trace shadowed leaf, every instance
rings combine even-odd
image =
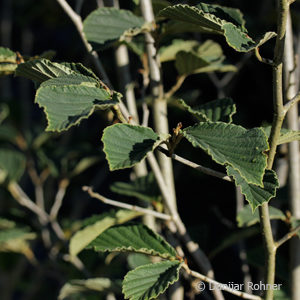
[[[124,279],[122,289],[126,299],[135,300],[144,300],[153,299],[157,297],[165,291],[168,287],[179,279],[179,271],[182,264],[178,261],[162,261],[162,262],[145,265],[139,267],[132,271],[128,272]]]

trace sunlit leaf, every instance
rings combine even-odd
[[[78,74],[71,74],[71,75],[58,78],[53,78],[42,83],[36,93],[35,101],[42,107],[44,108],[48,122],[47,131],[60,131],[69,129],[72,126],[79,124],[84,119],[88,118],[93,113],[96,108],[101,109],[106,109],[118,103],[118,100],[116,94],[111,95],[111,93],[104,88],[96,87],[97,83],[94,78]]]
[[[115,281],[117,280],[112,281],[111,279],[107,278],[90,278],[92,279],[80,280],[72,280],[64,285],[61,289],[58,298],[58,300],[62,300],[67,299],[72,296],[81,295],[82,293],[89,292],[97,292],[98,295],[100,291],[101,292],[114,292],[118,291],[119,284]]]
[[[144,225],[142,224],[127,224],[125,225],[119,225],[109,228],[102,233],[95,239],[89,244],[87,248],[91,248],[97,251],[104,252],[106,251],[131,252],[141,253],[150,255],[157,256],[167,259],[176,259],[176,253],[175,249],[171,246],[159,235]]]
[[[225,58],[222,49],[219,44],[210,40],[206,40],[203,44],[196,46],[191,49],[182,50],[176,53],[176,58],[175,65],[180,75],[187,75],[199,73],[217,71],[219,72],[236,71],[236,67],[232,65],[224,64],[223,62]]]
[[[237,125],[218,122],[203,122],[184,129],[183,134],[192,144],[194,147],[198,147],[203,149],[211,156],[213,160],[222,165],[228,165],[233,167],[242,177],[246,182],[261,186],[263,186],[263,176],[266,168],[267,158],[263,152],[268,150],[268,144],[264,132],[258,128],[248,130],[242,127]]]
[[[224,99],[219,99],[212,101],[206,103],[198,106],[192,107],[187,104],[182,100],[179,100],[180,104],[189,112],[195,116],[199,121],[210,121],[214,122],[221,121],[231,123],[232,121],[232,117],[236,112],[236,107],[231,98],[222,98]]]
[[[194,47],[199,45],[199,43],[195,40],[186,40],[174,39],[170,45],[166,46],[160,48],[159,53],[159,57],[161,62],[172,61],[170,60],[175,60],[176,56],[177,53],[184,50],[185,51],[191,51]]]
[[[87,39],[92,45],[94,49],[98,50],[102,48],[110,45],[114,42],[119,40],[127,36],[133,36],[139,34],[143,29],[146,26],[143,18],[136,16],[130,11],[126,10],[108,7],[102,7],[92,12],[84,21],[84,25],[83,30],[85,35]]]
[[[0,252],[13,252],[22,254],[26,256],[30,261],[34,262],[35,258],[33,253],[30,247],[29,241],[35,239],[36,235],[33,233],[27,228],[19,228],[15,227],[17,228],[10,228],[2,230],[0,230]]]
[[[268,32],[261,38],[255,41],[247,35],[247,32],[244,26],[244,21],[242,15],[238,10],[220,6],[201,3],[196,6],[183,5],[181,4],[170,6],[162,10],[159,15],[179,22],[198,26],[202,31],[212,33],[223,35],[229,45],[237,51],[244,52],[248,52],[261,45],[276,35],[274,32]]]
[[[76,72],[63,64],[58,63],[45,59],[35,59],[18,65],[18,67],[16,70],[16,75],[21,76],[39,83],[41,83],[49,79],[72,74],[76,74]]]
[[[104,231],[110,227],[117,224],[121,224],[133,219],[141,215],[141,213],[128,210],[117,210],[119,211],[114,211],[90,218],[86,222],[86,224],[84,228],[75,233],[75,235],[71,238],[70,242],[69,251],[71,256],[75,256],[79,253],[90,243],[99,235]]]
[[[3,75],[8,75],[13,74],[15,70],[17,67],[17,57],[16,53],[7,48],[3,47],[0,47],[0,76]]]

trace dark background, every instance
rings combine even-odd
[[[263,253],[260,235],[256,233],[242,243],[237,242],[248,232],[237,228],[235,190],[232,184],[204,175],[174,161],[174,169],[179,211],[192,237],[208,255],[225,241],[234,240],[226,247],[211,259],[217,278],[220,282],[229,282],[242,283],[240,251],[242,246],[246,249],[253,282],[257,282],[262,279]],[[75,164],[78,158],[87,155],[98,155],[102,158],[99,163],[73,180],[68,190],[58,219],[64,228],[69,228],[71,223],[89,216],[106,211],[110,208],[88,197],[80,188],[84,185],[94,185],[100,193],[114,199],[124,200],[124,198],[111,192],[109,186],[115,181],[129,181],[129,170],[109,172],[102,150],[101,137],[103,128],[112,123],[107,114],[96,112],[92,117],[83,121],[81,125],[61,134],[53,134],[45,146],[45,151],[58,170],[58,174],[49,178],[45,190],[47,208],[51,207],[59,179],[64,175],[63,159],[74,152],[76,160],[68,160],[70,165]],[[32,1],[1,0],[0,5],[1,25],[0,45],[29,56],[38,55],[48,50],[56,50],[55,61],[80,62],[93,69],[93,65],[88,57],[75,27],[55,0]],[[61,286],[70,279],[84,279],[84,275],[58,257],[57,261],[52,261],[42,243],[38,240],[33,243],[33,250],[39,262],[39,266],[33,266],[18,254],[0,253],[0,299],[56,299]],[[187,39],[196,38],[202,40],[210,38],[220,43],[229,63],[236,64],[242,61],[243,65],[223,91],[226,96],[231,96],[238,108],[233,122],[248,128],[259,126],[265,122],[270,123],[272,119],[272,76],[270,67],[257,61],[254,55],[239,54],[226,46],[222,37],[205,35],[186,34],[180,36]],[[31,141],[43,132],[46,126],[46,119],[44,113],[34,102],[35,89],[33,83],[24,78],[0,78],[0,101],[9,104],[10,110],[9,123],[20,131],[27,141]],[[276,14],[274,1],[247,1],[230,0],[209,2],[239,8],[244,14],[249,35],[256,37],[265,32],[276,30]],[[117,256],[108,267],[103,262],[106,255],[97,255],[90,252],[83,252],[80,257],[86,265],[91,277],[102,276],[109,276],[116,279],[121,277],[127,272],[125,256]],[[218,92],[211,79],[207,74],[189,76],[177,94],[188,95],[193,102],[199,104],[218,98]],[[29,226],[34,230],[39,230],[35,217],[25,209],[19,207],[3,187],[0,192],[0,214],[4,217],[11,218]],[[201,150],[193,148],[183,141],[175,152],[179,155],[206,166],[222,171],[223,169],[212,162]],[[111,48],[99,53],[101,59],[115,89],[119,89],[113,52]],[[173,102],[169,105],[170,129],[181,121],[185,127],[194,123],[191,118],[176,107]],[[277,279],[288,289],[288,280],[287,248],[280,249]],[[136,54],[130,53],[132,78],[136,83],[136,94],[140,94],[141,75],[137,71],[141,66]],[[174,83],[176,71],[172,63],[163,64],[163,75],[166,92]],[[81,11],[83,19],[97,7],[96,1],[86,0]],[[26,173],[20,183],[29,196],[34,197],[34,189]],[[288,208],[286,201],[287,195],[284,186],[279,192],[279,198],[275,204],[284,210]],[[267,58],[272,58],[274,41],[270,41],[262,47],[261,54]],[[296,34],[299,27],[299,3],[294,3],[293,14]],[[121,8],[133,8],[131,1],[120,1]],[[236,299],[236,297],[226,294],[226,299]],[[69,1],[70,5],[74,7],[76,1]],[[66,253],[68,248],[62,248],[62,253]],[[98,299],[92,296],[83,299]],[[225,75],[216,73],[219,78]],[[200,295],[196,299],[205,299]],[[189,3],[197,4],[197,0]],[[183,283],[188,287],[188,281]],[[131,198],[126,201],[134,202]]]

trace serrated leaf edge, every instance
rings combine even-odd
[[[154,299],[155,298],[165,292],[169,287],[169,286],[173,284],[179,280],[179,272],[183,264],[183,262],[178,261],[179,263],[177,268],[176,277],[173,281],[169,281],[165,288],[158,294],[155,296],[149,298],[148,300]],[[151,266],[154,264],[152,263],[150,264],[142,265],[138,267],[133,270],[129,271],[125,276],[122,285],[122,293],[124,294],[124,298],[129,300],[133,299],[132,297],[130,298],[126,296],[124,289],[124,283],[126,282],[128,274],[135,271],[146,266]],[[155,264],[161,264],[163,261],[162,262],[154,263]],[[166,271],[170,269],[173,266],[169,266],[171,267],[166,270]]]
[[[249,181],[240,173],[239,169],[236,168],[229,163],[221,163],[214,159],[214,158],[211,153],[210,149],[204,149],[201,147],[195,144],[195,142],[190,142],[187,138],[185,134],[185,131],[186,129],[195,127],[201,123],[206,123],[215,124],[219,123],[224,124],[228,126],[232,124],[221,122],[217,121],[219,122],[201,122],[194,125],[186,128],[181,131],[185,138],[196,148],[200,148],[212,158],[212,160],[219,164],[224,166],[229,165],[240,174],[241,177],[249,184],[257,185],[258,186],[263,187],[263,179],[265,172],[265,171],[261,174],[260,179],[261,184],[258,185],[258,184],[251,181]],[[256,129],[257,129],[263,132],[267,143],[268,148],[265,150],[264,151],[270,150],[269,149],[269,145],[266,138],[266,134],[264,132],[261,128],[256,127]],[[262,153],[265,159],[265,164],[264,171],[265,169],[266,171],[267,161],[267,156],[263,151]],[[239,125],[235,125],[234,123],[234,125],[243,129],[244,130],[248,130],[243,127]]]
[[[277,193],[277,189],[275,189],[275,191],[274,196],[270,196],[269,199],[253,208],[253,205],[244,192],[243,194],[243,190],[242,186],[237,184],[236,179],[234,175],[230,175],[234,178],[234,182],[236,187],[240,187],[242,193],[245,197],[245,198],[249,204],[252,210],[252,213],[254,213],[256,209],[260,206],[262,206],[262,204],[266,202],[268,203],[271,199],[275,198]],[[275,171],[273,170],[268,170],[271,171],[275,176],[275,180],[276,178],[277,183],[276,187],[278,188],[279,187],[279,183],[277,175]]]
[[[39,91],[42,89],[48,88],[53,89],[57,87],[58,86],[52,85],[54,86],[43,86],[41,85],[36,92],[34,103],[37,103],[39,107],[43,110],[46,116],[47,122],[47,126],[45,130],[45,131],[52,132],[61,132],[69,130],[72,127],[80,124],[82,120],[88,119],[94,112],[96,108],[100,107],[101,109],[101,105],[97,104],[93,105],[93,106],[88,114],[79,118],[77,121],[62,129],[50,129],[51,125],[52,127],[51,121],[48,114],[46,106],[44,106],[37,101]],[[68,85],[62,85],[58,87],[60,87],[81,86],[79,85],[72,84]],[[111,98],[106,100],[113,100],[111,95]],[[112,105],[118,104],[116,103],[112,103]]]
[[[176,259],[176,257],[167,252],[163,254],[152,249],[152,250],[147,249],[149,248],[135,248],[131,246],[127,247],[123,246],[114,248],[113,250],[109,249],[101,250],[97,249],[97,246],[87,246],[86,249],[92,249],[96,252],[129,252],[146,254],[151,256],[162,257],[160,258],[166,259],[172,261]]]
[[[106,152],[106,147],[104,142],[103,139],[105,135],[107,130],[110,128],[122,125],[124,125],[124,123],[118,123],[107,127],[103,130],[103,134],[101,138],[101,140],[104,145],[103,150],[105,154],[107,162],[108,162],[110,172],[111,171],[122,170],[128,168],[130,168],[134,166],[145,159],[150,151],[138,162],[126,167],[112,168],[109,158],[109,155],[107,151]],[[153,145],[151,151],[154,151],[156,147],[157,147],[166,140],[168,139],[170,135],[168,134],[158,134],[155,132],[149,127],[142,126],[140,125],[135,125],[127,124],[125,125],[130,125],[136,127],[146,128],[151,130],[157,135],[157,139]]]

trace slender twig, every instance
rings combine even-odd
[[[44,182],[38,174],[35,168],[34,163],[32,159],[29,159],[28,166],[28,173],[34,186],[35,192],[35,201],[37,205],[41,210],[45,211],[45,206],[44,191],[43,184]],[[42,239],[46,248],[50,248],[51,244],[51,241],[50,232],[46,225],[47,225],[48,221],[39,217],[39,222],[40,222],[42,226],[41,231]]]
[[[112,108],[112,109],[115,114],[115,115],[117,118],[121,123],[125,123],[125,124],[129,122],[130,119],[132,123],[134,123],[136,122],[129,117],[126,119],[123,114],[119,106],[120,105],[114,105]]]
[[[200,249],[199,245],[193,242],[186,229],[186,228],[179,215],[176,208],[174,208],[170,202],[170,197],[169,192],[158,164],[153,153],[151,152],[147,154],[147,159],[150,165],[155,177],[159,187],[168,211],[169,211],[173,220],[176,228],[172,227],[172,223],[169,223],[168,229],[173,233],[177,233],[196,263],[203,272],[207,274],[209,277],[214,278],[214,273],[210,262],[204,252]],[[222,294],[219,290],[215,290],[211,292],[213,292],[216,299],[224,299]]]
[[[148,107],[146,103],[147,102],[143,102],[142,104],[143,114],[142,126],[148,127],[149,117],[150,112]]]
[[[205,282],[209,283],[209,284],[214,286],[217,289],[221,289],[227,292],[237,296],[244,299],[257,300],[262,300],[262,298],[258,296],[239,291],[239,290],[234,289],[230,288],[230,286],[221,283],[206,276],[194,271],[190,270],[188,266],[185,264],[183,264],[183,268],[185,269],[188,274]],[[198,287],[201,288],[202,291],[203,289],[202,285]]]
[[[55,197],[54,203],[50,211],[50,219],[52,220],[56,220],[57,216],[62,204],[64,196],[65,196],[66,190],[69,184],[69,180],[67,179],[62,179],[59,184],[59,187]]]
[[[294,49],[295,43],[291,13],[288,14],[286,33],[284,56],[284,67],[286,100],[290,100],[285,104],[285,109],[288,110],[287,115],[287,127],[292,130],[299,131],[299,125],[298,118],[299,114],[298,105],[292,105],[296,103],[297,93],[299,90],[299,85],[300,81],[299,76],[299,62],[297,58],[299,54],[300,44],[299,36],[300,30],[298,33],[298,39],[296,51]],[[293,218],[298,219],[300,218],[300,162],[299,141],[293,141],[288,144],[288,156],[289,166],[288,183],[290,208]],[[299,261],[300,255],[300,238],[290,240],[290,287],[291,300],[296,300],[300,299],[300,285],[299,287],[300,275]],[[291,104],[291,107],[286,107]]]
[[[283,244],[293,237],[297,235],[297,234],[300,229],[300,225],[299,225],[293,229],[285,235],[279,240],[275,243],[276,248],[278,248]]]
[[[284,108],[284,112],[287,113],[296,103],[300,101],[300,91],[299,93],[286,103],[285,102]]]
[[[225,180],[225,181],[234,182],[233,179],[225,174],[211,169],[200,165],[186,159],[182,157],[175,154],[170,155],[168,151],[168,150],[165,149],[159,146],[157,149],[168,156],[179,162],[197,170],[205,174],[219,178]]]
[[[39,207],[30,199],[19,185],[19,184],[13,181],[9,183],[7,187],[10,192],[15,199],[16,199],[19,204],[27,208],[34,213],[42,220],[46,222],[50,221],[49,220],[49,217],[47,213]]]
[[[87,186],[83,186],[82,189],[88,193],[91,197],[99,200],[106,204],[117,207],[123,208],[134,211],[141,212],[141,213],[151,215],[157,218],[165,220],[171,220],[172,218],[171,216],[163,213],[160,213],[150,209],[148,209],[134,205],[132,205],[114,200],[109,199],[103,196],[98,193],[95,193],[92,188]]]
[[[186,75],[182,75],[178,77],[176,82],[174,86],[172,87],[171,88],[166,94],[165,92],[165,98],[167,99],[171,98],[174,94],[182,85],[186,78]]]
[[[8,184],[7,188],[19,204],[27,208],[37,215],[42,221],[42,225],[44,226],[48,222],[52,225],[53,229],[56,234],[60,239],[65,240],[64,236],[63,231],[58,223],[55,220],[54,222],[50,220],[50,216],[43,210],[34,203],[26,194],[18,184],[18,183],[12,181]]]
[[[70,18],[74,24],[77,29],[80,36],[87,51],[90,54],[92,58],[97,71],[102,78],[105,83],[111,87],[111,84],[109,79],[102,64],[96,51],[93,51],[91,45],[87,40],[83,32],[83,25],[81,17],[79,16],[65,0],[57,0],[57,1],[61,6],[65,12]]]
[[[164,95],[164,90],[162,81],[160,63],[158,54],[155,45],[155,41],[152,35],[149,32],[145,33],[146,49],[148,61],[149,71],[151,86],[151,92],[153,99],[153,111],[154,127],[157,133],[169,133],[169,128],[167,112],[167,101]],[[173,171],[172,160],[159,152],[158,157],[159,162],[163,175],[164,179],[169,190],[172,205],[176,208],[177,205],[176,200],[176,196]],[[141,0],[140,4],[142,15],[147,23],[155,23],[155,21],[152,4],[152,0]]]
[[[267,169],[272,169],[277,147],[277,143],[285,114],[283,106],[283,98],[282,75],[284,44],[286,25],[287,17],[289,10],[289,5],[287,0],[278,0],[278,9],[277,32],[273,63],[273,103],[274,111],[273,120],[270,137],[269,138],[269,145],[270,149],[268,154]],[[260,222],[266,257],[265,262],[265,282],[268,284],[274,284],[275,278],[276,249],[273,237],[271,224],[270,220],[268,203],[264,202],[259,208]],[[265,300],[273,300],[273,289],[269,289],[265,291]]]
[[[273,61],[269,59],[264,58],[260,55],[259,51],[259,47],[256,47],[255,50],[255,55],[258,60],[263,63],[273,66]]]

